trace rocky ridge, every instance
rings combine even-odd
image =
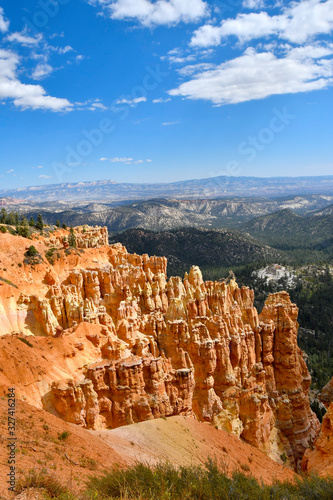
[[[0,322],[2,333],[0,355],[5,362],[18,364],[0,376],[0,386],[4,392],[9,384],[16,384],[21,395],[37,406],[45,408],[67,421],[91,429],[111,429],[137,422],[176,415],[193,417],[234,434],[281,462],[286,462],[297,468],[309,443],[313,441],[319,430],[319,422],[310,408],[308,397],[310,376],[297,342],[297,309],[285,291],[269,296],[261,315],[253,306],[254,292],[245,287],[240,289],[232,276],[224,282],[204,282],[199,268],[194,265],[184,279],[177,277],[166,278],[167,258],[129,254],[121,244],[106,246],[107,232],[105,228],[76,230],[78,244],[84,249],[76,252],[66,248],[63,229],[46,239],[36,240],[36,247],[42,257],[49,248],[56,248],[59,255],[53,265],[43,259],[36,265],[9,269],[0,288]],[[0,234],[0,265],[15,258],[20,259],[24,252],[27,239]],[[29,355],[21,357],[15,353],[27,340],[21,348]],[[28,338],[22,334],[36,335]]]

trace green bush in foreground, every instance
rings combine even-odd
[[[254,478],[239,472],[235,472],[231,479],[221,472],[213,461],[208,461],[205,467],[183,467],[177,468],[170,464],[166,463],[151,466],[139,463],[124,471],[117,467],[100,477],[91,477],[84,492],[75,494],[65,487],[53,476],[49,474],[32,471],[18,484],[17,494],[28,488],[36,488],[42,490],[46,500],[54,498],[61,500],[333,500],[333,479],[311,476],[304,479],[298,479],[294,484],[277,482],[269,486],[261,484]]]
[[[57,478],[51,475],[33,470],[30,470],[27,476],[19,482],[16,488],[16,493],[20,493],[27,489],[34,488],[42,490],[46,499],[71,500],[76,500],[76,497],[65,487],[61,483]]]
[[[270,486],[261,485],[257,480],[237,471],[231,478],[220,472],[215,462],[209,461],[205,468],[195,467],[182,467],[178,469],[169,464],[160,464],[153,467],[139,463],[126,471],[116,468],[102,477],[91,478],[88,487],[87,494],[89,499],[153,500],[278,500],[333,500],[333,479],[325,479],[312,476],[305,479],[300,479],[294,484],[277,482]]]

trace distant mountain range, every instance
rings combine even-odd
[[[323,210],[319,210],[305,216],[296,215],[291,209],[286,209],[267,215],[253,219],[239,227],[246,231],[256,237],[263,235],[266,237],[270,235],[278,237],[287,236],[307,238],[310,241],[320,238],[333,236],[333,204]]]
[[[288,209],[283,210],[267,215],[253,219],[239,226],[241,231],[249,234],[260,241],[270,245],[280,250],[289,249],[310,249],[316,251],[321,251],[333,258],[333,204],[323,209],[316,211],[305,216],[301,216]]]
[[[320,211],[305,215],[296,214],[289,209],[284,209],[274,213],[259,217],[254,217],[250,221],[237,225],[237,230],[233,229],[180,228],[155,232],[145,229],[131,229],[111,236],[111,242],[121,242],[131,252],[168,256],[169,266],[169,273],[183,273],[189,266],[191,262],[195,262],[201,266],[206,277],[212,277],[221,276],[222,268],[230,268],[263,262],[284,262],[292,264],[301,264],[309,262],[332,262],[333,254],[333,205]]]
[[[255,177],[239,177],[220,176],[203,179],[198,179],[168,183],[149,184],[117,183],[111,180],[74,183],[66,183],[43,186],[35,186],[10,190],[0,190],[0,198],[10,197],[16,199],[38,202],[57,202],[61,201],[70,202],[80,200],[106,202],[116,202],[157,198],[197,199],[238,196],[257,197],[264,197],[283,196],[301,194],[333,194],[333,176],[259,178]]]
[[[158,231],[167,230],[183,227],[193,227],[216,228],[231,227],[236,228],[241,224],[250,221],[254,218],[267,215],[282,210],[288,209],[300,215],[305,215],[320,210],[330,210],[329,206],[333,203],[333,195],[307,195],[305,196],[293,196],[273,199],[255,198],[238,198],[203,200],[176,200],[156,199],[145,201],[141,201],[119,206],[110,206],[110,204],[94,203],[86,205],[77,205],[67,210],[61,210],[62,205],[57,209],[49,204],[18,204],[16,208],[26,213],[27,217],[36,217],[39,211],[47,223],[55,223],[58,218],[61,223],[74,226],[83,224],[98,225],[106,225],[110,232],[118,232],[133,228],[140,228]],[[12,204],[8,209],[13,210]]]

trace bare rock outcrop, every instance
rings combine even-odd
[[[281,456],[286,457],[291,465],[298,466],[309,443],[315,439],[320,426],[309,405],[308,392],[311,379],[301,351],[297,345],[297,309],[286,292],[269,295],[260,317],[253,305],[255,293],[247,287],[239,288],[233,276],[221,282],[204,281],[200,269],[195,265],[183,279],[179,277],[166,278],[167,260],[163,257],[130,255],[121,244],[107,246],[107,232],[102,228],[75,230],[78,244],[85,249],[83,256],[76,256],[75,265],[67,261],[60,267],[35,274],[32,279],[43,282],[43,294],[22,292],[17,302],[21,311],[25,310],[26,322],[32,333],[61,339],[74,336],[79,324],[91,325],[92,333],[85,336],[95,350],[93,362],[87,362],[85,342],[78,342],[74,352],[77,365],[82,362],[72,379],[57,377],[45,389],[48,403],[64,420],[93,429],[112,428],[159,417],[175,415],[192,416],[235,434],[281,462]],[[96,324],[100,327],[100,334],[94,333]]]
[[[306,451],[303,457],[302,464],[302,468],[305,472],[318,474],[321,476],[333,476],[333,403],[331,403],[326,414],[323,418],[320,434],[317,438]]]
[[[333,404],[333,377],[323,388],[318,396],[319,400],[327,407],[329,407],[332,402]]]

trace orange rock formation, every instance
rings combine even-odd
[[[32,334],[37,336],[32,344],[43,371],[37,376],[29,358],[22,360],[21,372],[30,374],[28,387],[11,369],[3,381],[3,388],[14,383],[30,401],[47,409],[67,421],[92,429],[114,428],[128,424],[171,415],[193,416],[200,421],[209,422],[240,437],[279,461],[286,457],[291,465],[298,467],[309,442],[318,434],[319,424],[309,405],[308,394],[310,376],[297,342],[297,309],[286,292],[269,295],[260,317],[253,305],[254,293],[246,287],[240,289],[234,279],[223,282],[204,282],[199,268],[194,266],[183,280],[179,277],[166,278],[167,260],[163,257],[130,255],[121,244],[107,246],[106,228],[80,229],[76,233],[81,250],[64,249],[64,231],[60,230],[46,240],[38,239],[35,245],[43,261],[36,265],[25,264],[18,268],[16,263],[23,261],[27,240],[6,234],[0,236],[0,267],[6,266],[5,282],[0,288],[0,323],[3,334]],[[15,349],[11,336],[1,339],[3,359]],[[43,258],[50,247],[56,248],[56,258],[51,264]],[[43,358],[55,360],[53,366],[46,367]]]
[[[325,405],[328,409],[324,417],[319,435],[315,441],[310,443],[310,448],[305,451],[302,462],[302,469],[306,472],[313,472],[322,476],[333,475],[333,377],[322,390],[318,397]]]
[[[302,469],[307,472],[314,472],[320,476],[333,475],[333,403],[331,403],[326,414],[324,416],[320,433],[318,437],[314,442],[309,449],[307,449],[303,457],[302,464]]]

